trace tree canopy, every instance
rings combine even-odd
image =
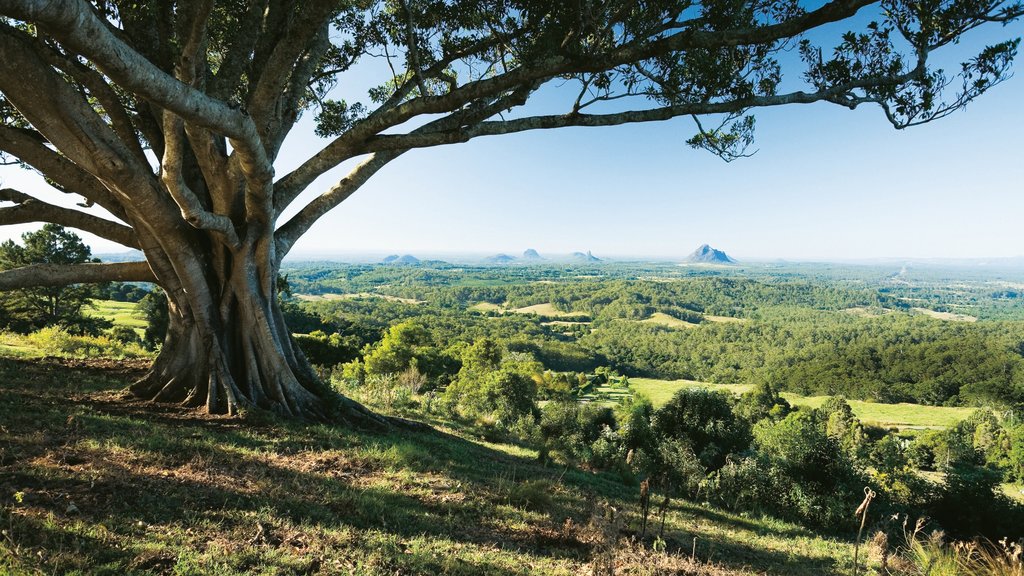
[[[143,251],[146,262],[23,267],[0,273],[0,288],[117,280],[155,281],[168,293],[169,334],[151,375],[134,388],[140,396],[206,406],[213,413],[259,407],[294,416],[373,419],[351,403],[330,404],[309,365],[292,343],[274,294],[281,260],[305,232],[395,158],[414,149],[465,142],[478,137],[572,126],[596,127],[692,116],[696,131],[688,143],[728,159],[742,157],[753,138],[755,108],[825,101],[851,108],[873,103],[897,129],[938,119],[962,107],[1007,77],[1019,39],[982,47],[952,75],[934,66],[931,57],[977,27],[1008,22],[1024,13],[1022,3],[986,0],[906,2],[899,0],[831,0],[809,8],[796,1],[633,1],[539,2],[532,0],[268,0],[123,2],[119,0],[0,0],[0,151],[3,161],[38,171],[57,190],[82,197],[81,210],[40,201],[36,191],[3,189],[0,223],[49,222],[74,227]],[[303,114],[315,114],[317,132],[327,143],[292,171],[278,175],[274,165],[286,137]],[[383,57],[392,73],[388,81],[368,87],[360,103],[332,99],[332,88],[356,78],[352,67],[368,56]],[[540,88],[557,83],[566,97],[562,113],[537,115],[530,104]],[[353,158],[360,160],[347,175],[306,202],[301,195],[324,173]],[[856,28],[838,36],[834,45],[818,45],[804,35],[832,25]]]

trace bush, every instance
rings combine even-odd
[[[732,410],[732,398],[725,393],[693,388],[684,388],[677,392],[669,402],[653,414],[652,431],[659,444],[672,440],[686,440],[703,467],[713,471],[724,465],[727,454],[743,450],[748,443],[748,430],[745,423],[735,417]]]
[[[141,346],[142,344],[142,339],[134,329],[126,326],[116,326],[107,333],[111,339],[122,344],[135,344]]]
[[[553,486],[552,482],[548,480],[529,480],[513,484],[508,490],[508,498],[509,504],[515,507],[538,512],[549,512],[553,505],[553,499],[551,493]]]
[[[360,390],[368,402],[389,410],[407,407],[412,404],[412,394],[408,387],[403,386],[395,374],[373,374],[368,377]]]
[[[833,530],[839,530],[853,527],[853,516],[850,512],[851,503],[859,502],[866,479],[859,474],[838,440],[827,434],[819,412],[796,411],[777,422],[763,420],[753,429],[754,445],[763,460],[759,465],[767,470],[766,476],[771,483],[773,495],[764,502],[776,514],[784,518],[795,519],[816,527]]]
[[[48,355],[79,357],[144,357],[150,354],[139,345],[131,343],[126,344],[105,336],[73,335],[65,329],[57,327],[46,327],[26,336],[27,343]]]
[[[317,365],[332,366],[353,361],[359,357],[359,343],[354,337],[344,337],[337,333],[327,334],[321,331],[315,331],[308,334],[297,334],[292,337],[310,362]]]
[[[618,438],[607,432],[615,429],[615,418],[610,408],[593,404],[581,404],[573,400],[551,401],[541,411],[540,427],[546,450],[558,450],[568,457],[593,466],[607,465],[606,458],[613,457],[618,451]],[[599,450],[595,457],[595,444]]]
[[[464,417],[494,419],[499,425],[508,426],[523,416],[533,414],[536,404],[536,383],[531,377],[509,369],[500,369],[486,374],[475,372],[468,374],[460,374],[459,378],[447,387],[444,394],[444,403],[452,410]]]
[[[1012,540],[1024,536],[1024,508],[1014,503],[1001,493],[999,486],[1001,475],[997,472],[984,467],[963,464],[949,468],[947,472],[946,481],[932,512],[934,519],[953,536],[971,538],[982,535],[992,540],[1008,537]]]

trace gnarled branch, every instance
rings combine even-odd
[[[115,35],[84,0],[49,2],[43,0],[0,0],[0,13],[28,22],[33,22],[46,29],[49,34],[68,48],[90,59],[108,76],[125,89],[140,95],[189,121],[211,129],[229,138],[234,149],[241,154],[242,169],[253,190],[267,190],[273,177],[273,167],[260,141],[255,125],[250,117],[167,74]]]
[[[86,231],[101,237],[132,248],[140,247],[134,232],[131,228],[111,221],[78,211],[43,202],[29,195],[17,190],[6,188],[0,190],[0,201],[14,202],[15,206],[0,207],[0,225],[19,224],[33,222],[49,222]]]
[[[7,290],[34,287],[62,286],[83,283],[98,283],[114,281],[127,282],[156,282],[155,278],[147,262],[124,262],[122,263],[93,263],[64,265],[54,264],[36,264],[8,270],[0,271],[0,290]]]

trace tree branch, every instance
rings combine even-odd
[[[54,264],[36,264],[4,271],[0,271],[0,290],[7,290],[34,287],[62,286],[81,283],[98,283],[114,281],[127,282],[157,282],[147,262],[124,262],[122,263],[95,263],[64,265]]]
[[[21,31],[0,22],[0,88],[7,100],[51,143],[73,161],[94,176],[113,182],[122,182],[132,174],[150,170],[150,166],[141,163],[75,87],[70,84],[39,56],[34,45],[36,41]]]
[[[89,94],[95,98],[102,107],[114,131],[142,164],[148,164],[145,154],[137,136],[135,128],[128,114],[116,93],[101,75],[88,66],[57,51],[39,43],[39,53],[57,68],[69,75],[88,90]]]
[[[67,158],[55,152],[45,145],[46,140],[40,134],[31,130],[0,125],[0,150],[15,156],[45,175],[64,191],[71,191],[82,196],[89,202],[94,202],[109,211],[116,217],[126,221],[126,215],[119,201],[92,175]]]
[[[0,207],[0,225],[19,224],[33,222],[50,222],[82,230],[132,248],[140,247],[133,230],[126,226],[75,210],[46,203],[17,190],[7,188],[0,190],[0,201],[14,202],[14,206]]]
[[[366,144],[358,149],[358,153],[377,153],[394,150],[404,150],[465,142],[475,137],[507,134],[533,130],[569,127],[596,127],[668,120],[680,116],[736,113],[753,108],[771,107],[793,104],[805,104],[826,101],[853,108],[860,104],[871,101],[849,96],[850,92],[857,89],[888,85],[897,86],[918,78],[924,72],[924,68],[920,66],[905,74],[890,78],[876,78],[853,82],[810,93],[802,91],[770,96],[752,97],[720,102],[701,102],[680,104],[650,109],[606,114],[574,114],[534,116],[510,120],[481,122],[475,125],[444,130],[419,130],[403,135],[378,135],[367,139]]]
[[[359,153],[360,146],[366,139],[420,115],[449,113],[470,102],[562,75],[604,71],[669,53],[697,48],[708,49],[775,42],[823,25],[850,17],[865,6],[875,3],[879,0],[832,0],[818,9],[776,24],[760,27],[712,31],[688,29],[654,40],[642,38],[631,41],[608,52],[584,57],[555,54],[530,66],[522,66],[506,72],[467,83],[442,95],[422,95],[405,102],[396,103],[388,109],[384,107],[357,124],[277,183],[275,204],[286,206],[314,180],[328,170]],[[412,78],[407,84],[416,85]]]
[[[269,190],[273,176],[273,168],[260,141],[255,125],[249,116],[181,82],[164,72],[114,34],[84,0],[67,0],[63,2],[51,2],[44,0],[0,0],[0,13],[23,21],[36,23],[68,48],[90,59],[108,76],[125,89],[138,94],[185,119],[227,136],[236,152],[241,154],[241,166],[252,191],[259,192]]]
[[[226,216],[215,214],[205,209],[200,201],[186,183],[182,175],[182,157],[185,145],[184,138],[184,120],[167,111],[164,120],[165,151],[162,160],[162,181],[181,211],[182,218],[195,228],[214,232],[220,234],[232,248],[237,248],[240,244],[238,236],[230,219]]]
[[[239,18],[238,23],[226,52],[226,57],[209,83],[209,92],[213,98],[225,100],[231,97],[244,73],[249,58],[259,38],[258,32],[260,20],[267,8],[268,0],[250,0],[248,8]]]

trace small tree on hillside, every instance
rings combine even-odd
[[[82,310],[94,293],[93,287],[85,285],[25,288],[0,295],[7,327],[21,331],[27,331],[50,325],[69,327],[84,327],[91,324],[90,320],[82,315]],[[91,252],[79,236],[59,225],[47,223],[40,230],[23,234],[21,245],[9,240],[0,244],[0,270],[9,270],[29,266],[61,266],[81,264],[91,261]]]
[[[689,117],[698,119],[690,144],[729,159],[741,157],[753,138],[755,108],[826,101],[849,108],[878,104],[891,124],[903,128],[947,116],[1006,78],[1019,42],[1006,40],[983,49],[952,77],[933,67],[928,59],[979,26],[1009,22],[1024,13],[1021,2],[991,0],[917,1],[828,0],[809,10],[796,1],[593,0],[573,2],[527,0],[249,1],[0,0],[0,160],[38,170],[56,190],[81,196],[106,212],[58,207],[18,190],[0,189],[0,223],[51,222],[78,228],[144,252],[146,263],[31,265],[0,273],[0,289],[110,281],[154,281],[164,289],[170,306],[167,336],[149,375],[132,388],[139,397],[205,406],[208,411],[232,413],[253,405],[291,416],[381,422],[372,413],[329,392],[293,342],[274,291],[281,262],[302,235],[393,160],[415,149],[465,142],[475,138],[562,127],[597,127]],[[277,174],[275,161],[302,114],[315,114],[315,133],[330,140],[296,168]],[[391,77],[366,88],[366,101],[352,103],[329,98],[338,83],[354,88],[367,75],[352,68],[366,55],[385,56]],[[543,86],[561,86],[562,113],[540,112],[530,105]],[[304,194],[324,173],[350,160],[356,161],[348,175],[311,196]],[[857,28],[822,47],[802,35],[835,25]]]

